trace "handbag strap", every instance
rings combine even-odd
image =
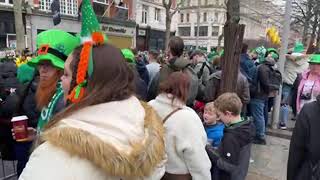
[[[173,114],[182,109],[183,108],[178,108],[174,110],[165,117],[163,121],[163,125]]]

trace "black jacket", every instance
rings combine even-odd
[[[305,105],[298,116],[294,130],[292,136],[290,145],[288,165],[287,172],[287,180],[311,180],[311,164],[316,162],[320,163],[320,143],[319,139],[320,135],[320,123],[319,119],[320,115],[320,96],[318,96],[316,101]]]
[[[219,155],[216,161],[216,166],[218,170],[219,180],[245,180],[248,170],[251,151],[251,145],[254,135],[254,129],[253,125],[251,121],[242,121],[242,122],[235,124],[225,128],[224,132],[224,136],[220,145],[217,151]],[[208,154],[211,160],[213,159],[211,154],[208,150]]]
[[[263,100],[268,98],[269,96],[269,91],[270,93],[269,87],[270,81],[269,74],[270,68],[276,64],[273,62],[269,62],[267,61],[262,64],[258,66],[257,72],[258,80],[258,85],[257,90],[253,93],[252,94],[252,98],[257,99],[263,99]]]
[[[149,84],[150,78],[149,79],[149,74],[145,64],[143,60],[137,60],[136,63],[136,69],[139,74],[141,79],[146,83],[144,84]]]

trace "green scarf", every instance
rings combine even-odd
[[[38,122],[37,129],[37,134],[40,135],[40,134],[43,130],[44,126],[50,121],[53,115],[53,112],[56,107],[57,103],[63,95],[63,91],[61,83],[58,83],[56,92],[55,93],[47,107],[46,107],[42,109],[40,117]]]

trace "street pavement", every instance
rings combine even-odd
[[[14,174],[15,170],[16,164],[13,163],[13,161],[2,161],[0,158],[0,180],[17,180],[17,177],[15,176],[11,176]],[[6,177],[8,178],[5,178]]]
[[[289,148],[290,141],[286,139],[271,136],[267,136],[267,145],[263,146],[264,145],[253,145],[251,155],[251,161],[248,175],[246,180],[286,180],[287,165]]]

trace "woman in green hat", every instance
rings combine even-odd
[[[317,96],[320,95],[320,54],[314,54],[310,56],[310,60],[309,62],[310,66],[309,70],[306,71],[297,77],[296,81],[294,84],[295,92],[297,93],[294,93],[296,98],[295,102],[296,104],[296,109],[298,113],[299,113],[304,105],[304,104],[309,103],[313,101],[315,101]]]

